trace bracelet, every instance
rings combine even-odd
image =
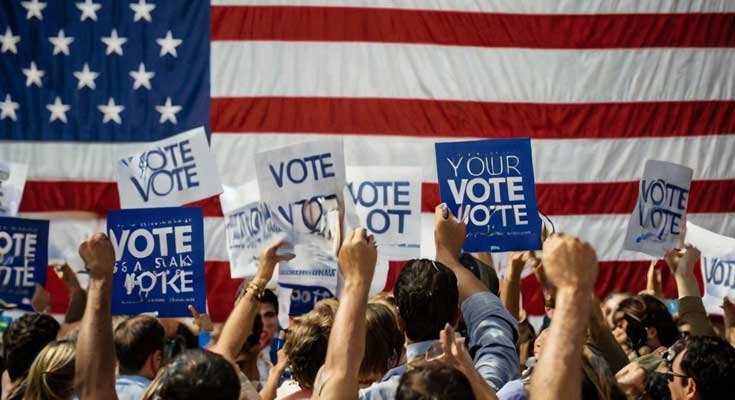
[[[259,284],[257,283],[255,279],[248,284],[248,285],[246,289],[246,293],[249,292],[258,300],[262,299],[263,295],[265,291],[265,286],[267,282]]]

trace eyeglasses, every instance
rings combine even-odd
[[[689,376],[688,375],[680,374],[672,372],[664,372],[654,371],[655,374],[658,374],[664,376],[668,382],[673,382],[674,378],[676,377],[685,378],[689,378]]]

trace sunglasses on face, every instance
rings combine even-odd
[[[654,373],[665,377],[665,379],[669,382],[673,382],[675,377],[679,377],[684,379],[689,378],[689,376],[672,372],[661,372],[655,371]]]

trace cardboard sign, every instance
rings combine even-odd
[[[116,261],[113,284],[112,309],[114,315],[133,315],[148,312],[157,312],[158,317],[185,317],[191,315],[187,308],[190,303],[200,310],[206,310],[205,291],[203,213],[202,208],[151,208],[142,209],[111,211],[108,215],[108,234],[115,249]]]
[[[693,173],[692,169],[680,165],[662,161],[648,160],[645,166],[643,176],[640,182],[638,200],[629,222],[623,249],[641,252],[656,257],[663,257],[665,253],[679,244],[682,225],[685,220],[690,185]]]
[[[530,139],[498,139],[477,141],[436,143],[436,155],[437,169],[441,198],[455,215],[459,215],[460,207],[467,221],[467,238],[462,249],[466,251],[491,251],[495,252],[525,250],[536,250],[541,248],[541,222],[537,209],[532,156]]]
[[[35,284],[45,285],[48,262],[48,245],[49,221],[4,217],[0,217],[0,299],[8,303],[16,303],[21,309],[32,310],[30,303],[35,290]]]
[[[686,241],[698,248],[701,252],[700,264],[702,269],[702,275],[704,282],[704,291],[703,302],[708,313],[710,314],[723,315],[721,307],[724,297],[728,297],[731,301],[735,301],[735,239],[714,233],[687,221]]]
[[[121,209],[177,206],[197,201],[221,193],[222,189],[215,159],[210,151],[204,129],[200,127],[163,140],[143,145],[141,152],[124,158],[118,161],[116,167],[118,187],[120,195]]]
[[[421,237],[421,168],[407,167],[349,167],[347,170],[349,198],[354,204],[362,226],[366,228],[373,235],[379,245],[419,245]]]
[[[7,162],[0,161],[0,216],[13,216],[17,215],[27,177],[28,166],[27,164]]]

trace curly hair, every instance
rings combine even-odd
[[[25,376],[37,355],[43,350],[46,345],[55,340],[60,328],[60,324],[52,317],[48,315],[35,313],[36,314],[26,314],[13,321],[3,336],[3,348],[5,363],[10,379],[14,381]]]
[[[289,329],[284,346],[285,353],[288,357],[293,377],[303,389],[312,389],[319,369],[325,362],[328,342],[337,308],[337,302],[331,299],[319,301],[313,310],[305,314],[293,321]]]
[[[735,392],[735,349],[726,341],[720,337],[708,336],[690,336],[687,340],[686,351],[681,362],[681,369],[695,381],[697,390],[702,400],[722,398]]]
[[[396,400],[443,400],[464,399],[471,400],[475,399],[469,380],[456,368],[448,364],[440,362],[423,362],[416,365],[401,376],[398,389],[395,396]]]

